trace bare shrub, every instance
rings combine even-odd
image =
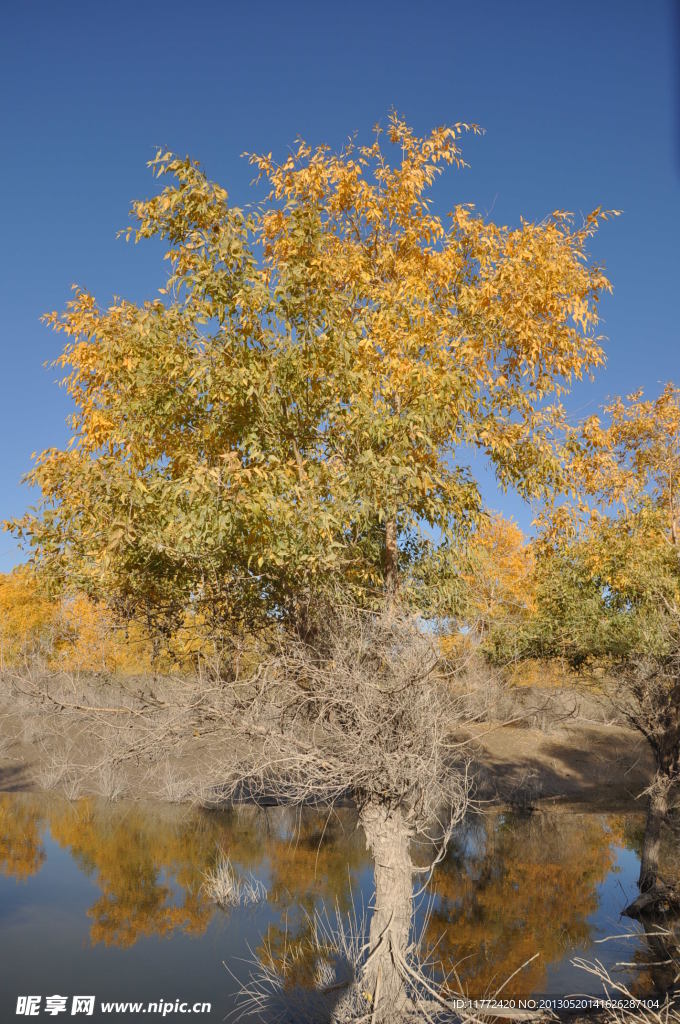
[[[451,740],[451,728],[471,718],[465,692],[455,691],[438,671],[441,662],[435,638],[422,630],[414,619],[389,608],[378,616],[341,608],[326,622],[322,638],[317,637],[314,646],[291,639],[274,650],[253,677],[219,694],[219,699],[233,702],[223,713],[246,742],[243,750],[236,749],[223,794],[229,797],[275,798],[288,803],[331,803],[348,798],[354,802],[374,861],[375,893],[364,960],[359,964],[361,990],[370,994],[373,1021],[393,1021],[413,1010],[413,980],[408,959],[415,869],[410,849],[412,840],[435,845],[435,861],[443,850],[454,824],[462,818],[468,802],[468,769],[462,743]]]
[[[61,788],[68,800],[75,801],[82,795],[82,779],[76,772],[67,770],[61,781]]]
[[[364,983],[368,963],[375,954],[370,942],[371,920],[364,907],[353,903],[350,911],[343,914],[337,904],[332,912],[325,907],[305,915],[302,939],[285,936],[283,948],[274,951],[266,940],[252,961],[249,978],[240,984],[232,1017],[276,1024],[370,1024],[377,1017],[376,1000]],[[476,1002],[462,992],[455,970],[445,971],[434,950],[427,947],[424,940],[429,921],[428,906],[417,934],[413,933],[401,965],[409,1004],[400,1011],[392,1010],[388,1019],[395,1024],[481,1024],[486,1019]],[[510,1017],[514,1020],[546,1020],[543,1013],[496,1007],[493,1012],[493,1018]],[[291,984],[289,974],[303,960],[307,966],[312,984]],[[503,986],[486,996],[490,1001],[502,993]]]
[[[62,789],[74,798],[84,791],[98,794],[109,799],[117,799],[128,790],[128,780],[124,765],[135,758],[135,747],[148,730],[134,727],[135,714],[141,716],[144,699],[116,680],[107,681],[111,706],[102,706],[103,681],[74,673],[41,671],[34,666],[24,674],[5,672],[6,698],[17,711],[25,739],[33,739],[39,752],[39,763],[34,773],[37,783],[44,789]]]
[[[62,781],[66,772],[66,766],[61,758],[53,757],[41,764],[35,774],[36,781],[41,788],[47,790],[56,789]]]
[[[262,1021],[293,1022],[297,1024],[317,1024],[321,1019],[333,1024],[362,1020],[370,1006],[358,983],[368,947],[367,939],[369,928],[365,912],[359,914],[355,907],[345,916],[336,905],[333,915],[324,907],[304,916],[302,941],[284,934],[283,949],[274,952],[266,939],[253,959],[247,982],[238,984],[237,1005],[231,1016]],[[289,970],[302,960],[309,963],[314,982],[310,985],[291,984]]]
[[[176,765],[167,758],[158,773],[151,773],[151,777],[155,783],[154,792],[163,801],[171,803],[180,803],[194,799],[198,796],[198,802],[200,802],[201,789],[194,784],[180,773]]]
[[[82,794],[82,776],[70,766],[67,758],[60,754],[54,754],[41,765],[35,774],[36,781],[41,788],[47,790],[57,790],[64,794],[69,800],[75,800]]]
[[[127,789],[127,781],[121,770],[116,768],[112,763],[103,763],[99,767],[96,773],[94,788],[96,793],[108,800],[113,801],[120,799],[125,793]]]
[[[225,795],[238,796],[246,790],[251,796],[277,798],[286,803],[327,803],[351,796],[360,808],[383,802],[389,811],[399,808],[414,835],[437,839],[452,826],[451,808],[457,821],[467,806],[468,772],[461,744],[449,740],[452,726],[472,717],[465,705],[465,694],[455,694],[445,679],[437,674],[440,658],[435,639],[423,632],[413,618],[387,612],[379,616],[341,609],[327,626],[323,650],[290,639],[277,647],[254,676],[218,694],[213,713],[230,718],[235,732],[247,740],[247,749],[235,751],[231,786]]]
[[[233,867],[229,858],[224,851],[220,851],[215,866],[210,870],[204,873],[204,882],[201,890],[214,902],[223,908],[256,904],[266,899],[267,895],[267,889],[263,882],[250,873],[239,875]]]
[[[509,681],[499,670],[479,656],[469,656],[461,670],[454,670],[455,685],[465,696],[465,703],[468,716],[481,721],[537,730],[549,734],[563,727],[567,721],[581,718],[582,699],[580,694],[562,689],[520,685]]]
[[[661,1001],[658,1009],[649,1005],[650,1000],[643,1000],[634,994],[625,983],[614,978],[604,965],[599,961],[589,961],[576,957],[572,962],[578,967],[601,981],[604,993],[605,1006],[603,1019],[609,1024],[680,1024],[680,1001],[677,994],[669,993]],[[677,971],[676,982],[680,979],[680,959],[676,964]],[[611,1007],[608,1002],[618,1002],[619,1006]]]
[[[21,726],[21,738],[23,742],[28,744],[33,742],[44,734],[45,717],[45,713],[37,713],[34,709],[22,715]]]
[[[527,768],[522,771],[521,776],[507,795],[507,802],[515,811],[526,812],[533,810],[543,791],[543,787],[538,770],[531,768]]]
[[[11,754],[17,738],[16,733],[9,731],[0,731],[0,760],[2,761],[14,759]],[[5,730],[7,728],[6,721],[0,725],[0,729],[4,726]],[[10,716],[6,715],[2,716],[7,720]]]

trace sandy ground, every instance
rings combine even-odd
[[[587,724],[576,722],[551,731],[504,726],[479,726],[474,744],[474,762],[477,773],[477,789],[479,798],[505,803],[516,803],[525,806],[540,802],[580,802],[601,810],[644,809],[644,802],[636,798],[650,783],[653,771],[653,759],[647,743],[639,733],[620,726]]]

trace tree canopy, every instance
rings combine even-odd
[[[128,237],[162,239],[170,270],[160,296],[139,305],[121,299],[102,309],[88,292],[79,288],[65,310],[45,318],[68,342],[56,362],[75,407],[69,446],[40,453],[27,479],[43,493],[39,507],[8,526],[32,546],[34,561],[52,584],[110,601],[122,615],[146,617],[153,628],[171,630],[191,608],[216,624],[296,617],[323,580],[341,581],[360,600],[421,580],[419,601],[429,598],[417,569],[433,548],[452,544],[482,513],[479,485],[470,466],[471,448],[486,453],[502,486],[512,485],[527,498],[542,498],[569,485],[564,468],[562,393],[604,362],[598,327],[598,298],[610,285],[601,268],[588,261],[587,243],[606,213],[596,209],[577,227],[564,211],[515,227],[499,226],[459,201],[444,218],[433,211],[432,185],[442,171],[463,167],[460,137],[475,126],[442,127],[421,138],[395,113],[367,146],[351,141],[339,153],[299,141],[280,164],[270,154],[249,156],[264,190],[254,204],[239,209],[194,161],[159,151],[150,164],[155,176],[168,184],[151,199],[134,203]]]
[[[646,738],[654,755],[656,770],[650,796],[640,876],[641,893],[667,900],[669,889],[658,886],[658,862],[661,827],[669,808],[669,793],[680,778],[680,558],[678,480],[680,469],[680,390],[669,382],[656,399],[644,399],[641,392],[614,401],[606,408],[604,418],[592,417],[582,426],[580,462],[592,505],[581,502],[572,520],[581,526],[576,532],[554,533],[536,563],[535,609],[512,634],[501,624],[494,637],[496,657],[561,657],[578,666],[597,666],[607,674],[602,684],[612,702]],[[678,906],[679,896],[673,892],[673,905]]]
[[[671,662],[680,655],[680,540],[678,536],[680,460],[680,390],[669,382],[656,399],[644,399],[640,391],[625,399],[618,398],[605,408],[603,418],[593,416],[580,427],[581,449],[578,465],[584,479],[585,499],[576,510],[577,531],[550,532],[551,545],[535,563],[536,615],[528,627],[538,647],[581,663],[589,659],[608,659],[613,662],[649,658]]]

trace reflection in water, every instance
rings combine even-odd
[[[102,894],[89,910],[91,943],[128,947],[144,936],[166,936],[177,930],[200,935],[216,910],[201,890],[206,872],[214,867],[222,849],[228,853],[231,861],[268,880],[269,900],[285,912],[291,928],[297,918],[304,922],[319,900],[335,902],[343,909],[349,908],[352,890],[349,872],[369,865],[360,837],[347,835],[354,825],[354,814],[328,818],[317,811],[300,816],[281,808],[244,808],[237,812],[189,811],[170,806],[110,804],[87,797],[72,803],[0,793],[0,872],[22,879],[38,871],[45,857],[41,844],[41,833],[47,825],[53,840],[68,851],[85,874],[95,879]]]
[[[200,896],[201,872],[209,863],[215,848],[216,837],[209,828],[190,827],[189,821],[170,821],[137,808],[113,811],[97,805],[90,799],[84,799],[75,804],[53,809],[49,815],[49,825],[52,836],[62,847],[67,848],[86,874],[95,877],[102,894],[88,912],[92,920],[90,934],[92,942],[125,947],[148,935],[166,936],[179,928],[193,935],[203,933],[211,915],[211,909]]]
[[[546,967],[573,949],[587,945],[591,937],[591,917],[598,909],[597,887],[613,868],[613,845],[618,824],[614,818],[565,814],[520,816],[503,813],[492,813],[469,820],[467,828],[460,830],[433,880],[437,898],[428,927],[427,939],[436,947],[445,972],[455,968],[466,990],[477,997],[483,993],[491,995],[519,967],[540,951],[540,955],[503,988],[504,998],[525,997],[545,989]]]
[[[42,844],[43,820],[38,811],[35,800],[16,797],[10,794],[0,794],[0,873],[24,880],[37,873],[45,860],[45,854]]]
[[[630,957],[626,957],[626,962],[631,959],[636,968],[631,990],[637,996],[642,997],[650,993],[661,998],[669,991],[677,991],[680,981],[680,916],[669,908],[668,912],[658,915],[641,913],[639,923],[645,934],[645,943],[634,949]],[[662,834],[659,850],[659,876],[674,887],[680,879],[680,822],[672,814]],[[641,859],[645,838],[645,819],[640,816],[627,816],[621,823],[621,842]]]
[[[124,805],[84,799],[76,803],[26,795],[0,794],[0,873],[26,882],[39,873],[46,860],[44,842],[49,836],[99,888],[99,895],[88,909],[90,944],[126,948],[143,938],[193,937],[199,943],[212,919],[230,928],[230,917],[210,903],[201,889],[205,874],[224,850],[236,868],[253,872],[267,884],[270,907],[258,921],[258,946],[280,965],[285,959],[289,984],[311,984],[316,965],[309,940],[311,915],[321,905],[347,912],[357,901],[370,899],[370,862],[351,811],[330,817],[311,811],[297,816],[284,809],[248,809],[226,813],[184,809],[163,805]],[[447,972],[454,966],[464,987],[475,998],[491,992],[539,950],[541,954],[505,986],[502,996],[514,999],[550,991],[550,965],[565,965],[576,951],[588,955],[593,938],[615,922],[602,920],[602,892],[619,885],[615,864],[622,851],[635,850],[639,836],[635,817],[572,814],[562,811],[521,816],[496,812],[471,817],[457,832],[446,859],[438,866],[431,884],[434,900],[424,936]],[[657,947],[646,949],[638,936],[628,958],[638,964],[636,989],[648,991],[668,979],[649,960],[659,959]],[[606,944],[589,952],[601,958],[608,956]],[[626,904],[623,891],[615,893],[617,910]],[[585,979],[575,976],[573,988],[583,990]],[[636,871],[636,857],[629,852],[626,862]]]

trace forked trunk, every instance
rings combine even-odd
[[[396,1020],[409,1005],[405,984],[405,972],[403,966],[408,952],[412,907],[413,865],[410,850],[410,833],[403,815],[399,810],[392,810],[372,801],[360,811],[360,820],[366,836],[367,847],[373,855],[375,882],[375,902],[370,924],[368,956],[361,979],[361,987],[371,1000],[375,1024]]]
[[[666,776],[657,771],[650,795],[643,844],[639,881],[639,888],[641,893],[648,893],[658,885],[659,877],[659,860],[662,828],[668,814],[670,779]]]

